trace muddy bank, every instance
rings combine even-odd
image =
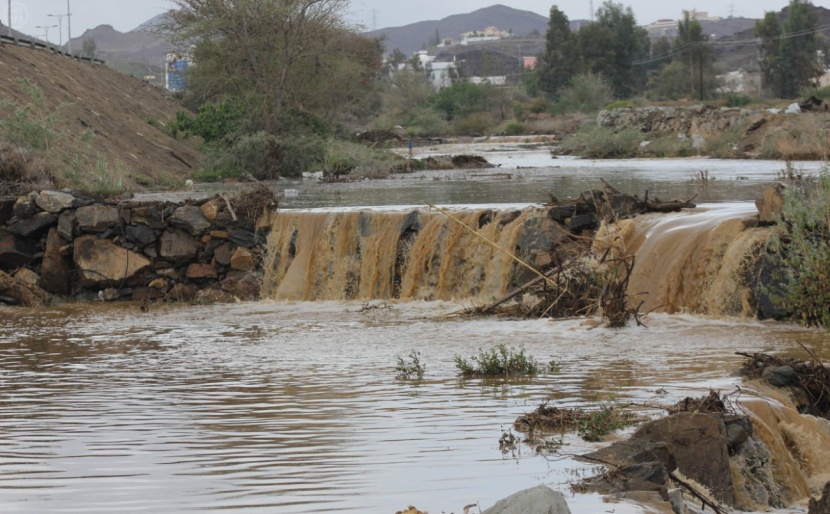
[[[109,202],[66,191],[39,191],[25,196],[0,198],[0,303],[33,305],[46,301],[49,294],[83,300],[102,300],[129,299],[146,302],[158,300],[185,301],[197,300],[208,302],[258,299],[261,280],[261,244],[268,228],[255,222],[261,215],[277,207],[272,191],[258,187],[230,197],[218,196],[206,200],[177,203],[125,201]]]

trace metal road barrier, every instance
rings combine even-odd
[[[82,56],[71,55],[55,47],[44,44],[40,42],[0,35],[0,44],[8,44],[40,50],[50,51],[55,54],[61,55],[75,59],[75,60],[87,62],[94,64],[106,64],[106,62],[99,59]]]

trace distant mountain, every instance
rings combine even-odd
[[[755,24],[755,19],[739,17],[734,18],[714,19],[709,19],[699,20],[704,33],[709,35],[713,40],[734,35],[734,34],[748,30],[753,29]],[[654,28],[651,26],[644,27],[648,30],[650,38],[656,39],[662,36],[666,36],[670,39],[674,39],[677,34],[677,21],[672,24],[659,28]]]
[[[542,38],[547,30],[548,18],[533,12],[515,9],[504,5],[494,5],[465,14],[453,15],[439,20],[423,21],[403,26],[379,29],[365,34],[374,37],[384,37],[387,52],[397,48],[408,55],[422,49],[427,42],[435,40],[436,33],[440,38],[452,38],[458,41],[463,33],[478,31],[493,26],[502,31],[511,32],[516,38],[538,33]],[[571,22],[577,25],[581,22]]]
[[[71,40],[73,51],[78,52],[82,47],[84,40],[91,38],[95,41],[97,56],[120,71],[139,77],[149,74],[160,74],[162,69],[166,52],[176,49],[162,29],[169,19],[166,13],[154,17],[128,32],[124,33],[115,29],[110,25],[101,25],[86,31],[81,35]]]

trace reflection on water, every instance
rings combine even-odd
[[[609,509],[596,496],[569,496],[568,484],[591,469],[589,465],[537,456],[526,446],[517,454],[502,455],[497,439],[516,417],[549,398],[564,406],[613,397],[640,402],[669,403],[709,388],[731,389],[737,378],[725,378],[740,365],[734,351],[775,351],[801,344],[827,355],[830,337],[823,333],[770,324],[707,320],[682,316],[653,316],[647,329],[593,330],[577,321],[448,320],[440,316],[457,307],[451,304],[411,302],[369,315],[359,313],[361,305],[329,302],[284,304],[262,303],[248,305],[158,309],[146,315],[129,306],[75,306],[45,311],[0,309],[0,503],[3,512],[171,512],[234,509],[264,512],[394,512],[410,503],[432,512],[449,512],[478,501],[483,508],[518,490],[543,482],[566,492],[575,512],[602,512]],[[458,380],[452,359],[500,343],[521,344],[541,361],[561,360],[561,372],[513,384]],[[420,351],[428,372],[422,383],[395,380],[394,361],[414,348]],[[592,446],[572,437],[563,453],[578,453]],[[639,508],[619,503],[614,512],[639,512]]]

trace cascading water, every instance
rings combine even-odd
[[[530,207],[519,210],[468,209],[445,212],[426,210],[282,211],[273,221],[266,262],[266,296],[277,300],[425,299],[489,301],[502,295],[526,274],[509,253],[535,265],[535,257],[548,253],[562,241],[564,230],[547,217],[544,209]],[[683,311],[719,316],[754,316],[746,282],[748,257],[764,240],[768,231],[751,227],[749,221],[754,208],[749,204],[728,204],[668,215],[653,214],[619,222],[615,227],[622,240],[620,246],[627,255],[637,255],[629,287],[633,302],[644,301],[641,312],[656,310],[672,313]]]
[[[530,248],[549,246],[556,232],[553,222],[546,217],[544,209],[526,208],[521,211],[496,211],[489,209],[466,209],[443,213],[436,210],[373,210],[330,212],[281,212],[273,221],[265,265],[266,275],[265,291],[268,297],[281,300],[389,299],[394,298],[426,300],[471,299],[488,301],[503,294],[509,288],[514,272],[513,252],[528,258]]]

